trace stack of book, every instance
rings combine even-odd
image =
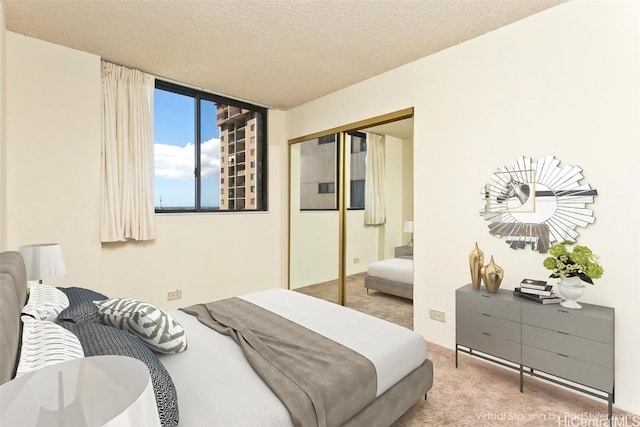
[[[520,286],[515,288],[513,292],[516,296],[524,298],[536,302],[544,304],[561,303],[562,299],[553,293],[553,286],[546,283],[546,281],[530,279],[523,279],[520,284]]]

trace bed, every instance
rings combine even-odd
[[[365,279],[364,285],[368,292],[371,289],[397,296],[409,299],[413,299],[413,261],[412,257],[402,257],[400,258],[391,258],[375,262],[369,265]]]
[[[166,314],[184,330],[188,344],[178,352],[165,354],[137,348],[128,356],[139,358],[149,366],[162,425],[197,426],[286,426],[301,425],[388,426],[430,391],[433,379],[433,367],[426,355],[425,340],[418,334],[382,320],[311,297],[282,289],[274,289],[205,304],[199,304]],[[21,344],[21,313],[26,301],[26,283],[22,258],[18,252],[0,253],[0,385],[15,377]],[[127,342],[126,347],[140,340],[130,333],[96,320],[93,303],[81,306],[93,311],[73,309],[75,321],[68,320],[65,313],[71,306],[64,309],[55,322],[75,334],[84,348],[86,358],[103,353],[109,334],[122,333],[117,340]],[[267,351],[284,357],[265,364],[270,370],[274,366],[299,383],[309,382],[310,388],[301,387],[303,391],[281,395],[283,380],[258,376],[264,369],[236,340],[258,347],[267,342]],[[292,412],[291,402],[303,402],[299,406],[312,408],[313,414]],[[70,302],[85,290],[68,288],[65,293]],[[246,325],[254,318],[259,326],[233,326],[244,314]],[[89,290],[83,304],[103,297]],[[251,343],[257,335],[262,341],[257,346]],[[177,399],[166,398],[169,388]],[[372,372],[373,377],[367,377],[356,372]],[[276,329],[263,338],[263,330]],[[302,344],[310,339],[313,346]],[[301,381],[296,375],[306,376]]]

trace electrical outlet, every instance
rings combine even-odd
[[[177,300],[182,298],[182,294],[181,290],[177,290],[173,291],[169,291],[167,295],[167,300],[171,301],[172,300]]]
[[[353,257],[353,262],[354,264],[358,264],[360,261],[359,257],[355,257],[354,259]]]
[[[430,318],[437,321],[444,322],[445,322],[445,313],[446,312],[433,309],[430,309]]]

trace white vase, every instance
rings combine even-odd
[[[560,303],[561,306],[572,309],[580,309],[583,307],[576,301],[583,295],[585,287],[581,280],[578,276],[573,276],[571,277],[562,277],[559,286],[559,291],[565,300]]]

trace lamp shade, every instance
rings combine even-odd
[[[0,425],[5,426],[40,427],[85,426],[127,427],[135,426],[160,427],[160,420],[150,375],[147,366],[139,360],[129,357],[110,355],[102,355],[75,359],[50,365],[21,376],[0,386]]]
[[[404,232],[407,233],[413,233],[413,221],[405,221],[404,226]]]
[[[25,245],[19,249],[24,259],[27,275],[27,280],[39,280],[64,275],[66,272],[60,245],[56,243],[46,243],[42,244]]]

